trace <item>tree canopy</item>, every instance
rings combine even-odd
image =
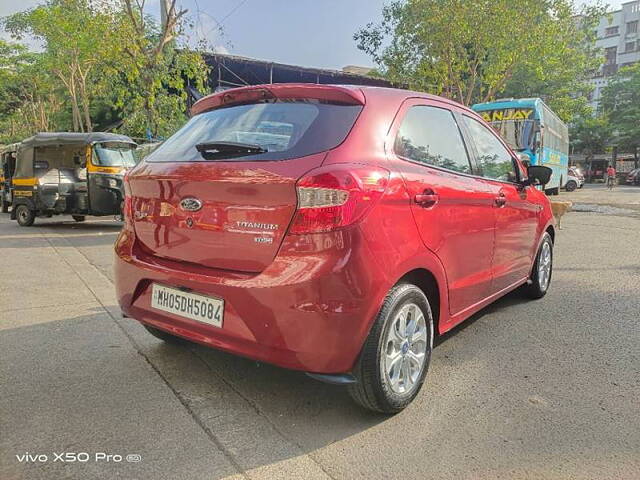
[[[0,42],[0,67],[6,63],[11,67],[0,69],[0,108],[4,115],[1,120],[3,141],[14,141],[40,130],[62,130],[85,131],[117,127],[124,133],[138,137],[161,137],[169,135],[185,121],[186,97],[184,86],[187,79],[201,91],[205,90],[207,68],[200,54],[180,47],[185,11],[175,11],[175,0],[171,0],[168,26],[163,32],[155,20],[143,12],[144,2],[119,2],[88,0],[48,0],[41,5],[2,19],[2,25],[17,41],[29,36],[42,44],[42,52],[29,52],[17,43]]]
[[[612,135],[612,129],[606,117],[602,116],[585,115],[576,118],[572,124],[570,140],[572,151],[584,153],[589,158],[595,154],[604,153],[611,141]]]
[[[614,135],[613,144],[623,151],[633,152],[637,162],[640,145],[640,62],[631,66],[621,69],[609,82],[603,90],[601,101],[601,106],[603,113],[608,120]]]
[[[15,43],[11,43],[0,39],[0,143],[7,143],[21,139],[39,130],[44,131],[48,130],[54,125],[68,123],[62,106],[64,94],[57,86],[57,81],[44,68],[42,55],[29,52],[26,47]]]
[[[409,0],[394,2],[383,8],[383,20],[378,24],[369,24],[354,35],[359,48],[372,56],[382,73],[390,79],[415,89],[445,96],[466,105],[489,101],[507,93],[514,96],[543,96],[566,122],[575,114],[586,110],[587,101],[580,93],[589,89],[585,80],[601,63],[600,57],[594,53],[594,23],[604,11],[600,5],[576,8],[571,0],[492,0]]]

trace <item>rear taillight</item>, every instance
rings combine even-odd
[[[329,231],[348,226],[362,219],[384,193],[389,179],[389,171],[381,168],[346,164],[323,167],[310,172],[297,182],[298,207],[293,221],[289,230],[289,234],[303,234]]]
[[[132,200],[130,183],[128,177],[129,173],[126,173],[123,179],[124,195],[122,210],[122,214],[124,222],[126,228],[133,230],[133,215]]]

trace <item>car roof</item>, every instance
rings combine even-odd
[[[477,116],[470,108],[446,98],[422,92],[385,87],[356,85],[295,83],[278,83],[270,84],[253,85],[220,91],[202,98],[193,105],[191,113],[195,114],[224,105],[230,105],[234,103],[234,98],[238,100],[242,97],[252,100],[261,100],[259,96],[255,95],[256,92],[267,92],[275,97],[286,98],[298,97],[303,98],[315,98],[342,101],[355,104],[365,104],[366,98],[379,97],[394,98],[399,101],[409,98],[420,98],[443,103],[461,108]]]
[[[449,105],[458,107],[468,111],[474,113],[471,109],[453,100],[440,96],[423,92],[404,89],[372,86],[342,86],[344,87],[359,88],[367,97],[372,96],[393,96],[399,99],[412,98],[422,98],[428,100],[441,102]]]

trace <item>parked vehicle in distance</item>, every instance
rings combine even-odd
[[[542,165],[550,167],[553,171],[550,183],[544,186],[546,194],[557,195],[568,179],[569,143],[568,126],[539,98],[529,98],[517,99],[509,98],[473,105],[472,109],[480,114],[485,121],[489,122],[513,150],[529,157],[529,165]]]
[[[12,203],[12,195],[11,188],[13,175],[15,171],[16,158],[18,146],[19,144],[15,143],[0,149],[0,209],[2,213],[7,213]]]
[[[640,168],[633,170],[626,175],[625,180],[626,183],[632,185],[640,185]]]
[[[20,226],[31,226],[37,216],[50,216],[60,214],[69,214],[78,222],[84,221],[86,215],[104,216],[121,214],[123,199],[123,177],[126,170],[134,165],[132,150],[136,148],[136,144],[127,136],[99,132],[87,133],[37,133],[18,145],[15,171],[11,184],[11,192],[13,203],[11,218],[16,220]]]
[[[125,224],[115,246],[115,286],[122,314],[140,321],[152,335],[170,342],[182,338],[243,356],[303,372],[323,381],[347,385],[355,401],[369,409],[388,413],[399,412],[413,400],[425,379],[435,335],[444,333],[499,297],[521,286],[532,299],[544,296],[550,284],[555,226],[548,198],[534,186],[547,183],[552,171],[543,165],[526,168],[501,138],[472,110],[440,97],[396,89],[306,84],[274,84],[239,88],[204,97],[193,106],[191,120],[125,176]]]
[[[577,167],[569,167],[568,172],[567,181],[564,187],[567,192],[573,191],[584,186],[584,176]]]

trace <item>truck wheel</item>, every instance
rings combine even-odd
[[[349,386],[349,392],[355,402],[367,409],[384,413],[396,413],[402,410],[416,397],[424,381],[429,365],[433,339],[433,320],[430,305],[426,295],[416,286],[405,282],[393,287],[388,293],[369,333],[353,372],[358,382]]]
[[[143,326],[149,333],[155,337],[168,343],[175,344],[182,344],[187,343],[187,341],[179,337],[170,334],[154,327],[143,324]]]
[[[35,213],[33,210],[29,209],[27,205],[18,205],[16,209],[16,219],[19,225],[24,227],[33,225],[35,218]]]
[[[84,222],[86,218],[85,216],[81,215],[72,215],[73,220],[77,222]]]
[[[577,189],[577,184],[575,181],[571,180],[567,182],[565,188],[567,192],[571,192]]]
[[[539,299],[546,295],[551,281],[553,262],[553,243],[551,237],[547,231],[544,236],[535,260],[529,282],[524,287],[525,294],[533,299]]]

